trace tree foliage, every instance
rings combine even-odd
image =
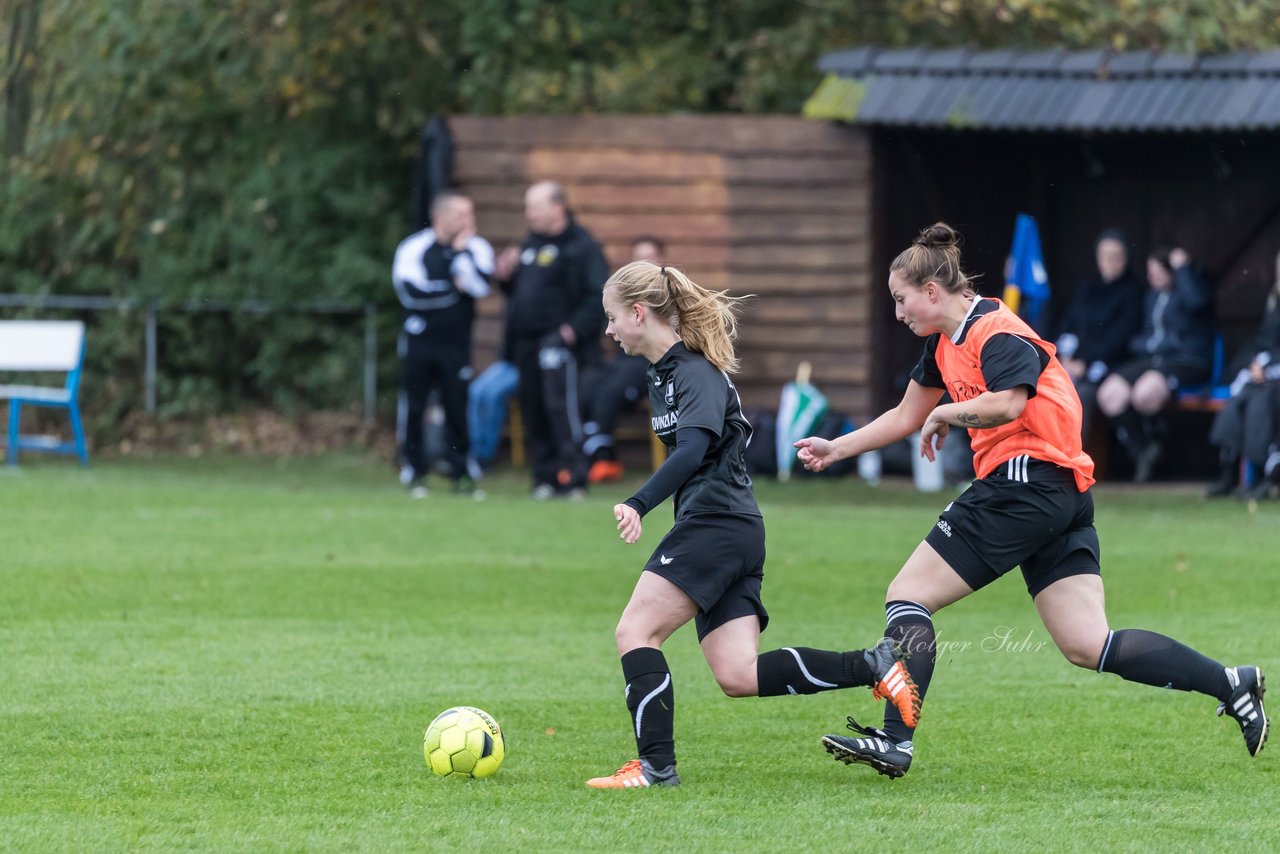
[[[818,80],[814,62],[823,51],[853,44],[1159,48],[1185,52],[1273,47],[1280,29],[1277,4],[1219,0],[807,0],[383,0],[8,0],[0,6],[5,46],[4,165],[0,183],[0,291],[103,294],[162,300],[390,300],[386,282],[391,250],[404,232],[417,139],[423,121],[433,113],[796,112]],[[224,333],[193,319],[166,321],[166,392],[182,406],[219,406],[241,398],[321,404],[358,371],[357,348],[313,348],[316,321],[286,316],[269,325],[232,316]],[[210,335],[238,344],[247,381],[216,380]],[[119,336],[135,335],[136,323],[119,322]]]

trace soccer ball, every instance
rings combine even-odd
[[[456,779],[485,778],[492,776],[501,764],[505,754],[505,743],[500,727],[494,718],[479,708],[461,706],[444,710],[429,724],[424,737],[424,758],[435,774]]]

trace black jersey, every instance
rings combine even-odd
[[[559,234],[551,236],[530,233],[522,243],[519,267],[511,284],[507,313],[508,332],[519,338],[535,339],[554,331],[567,322],[576,333],[580,355],[596,362],[599,357],[599,338],[606,326],[601,301],[601,291],[610,269],[599,245],[588,231],[571,220],[568,227]]]
[[[675,447],[678,428],[695,427],[707,430],[715,437],[697,471],[675,492],[675,519],[703,513],[732,513],[760,516],[743,456],[752,434],[752,427],[743,415],[737,390],[726,373],[715,367],[704,357],[687,349],[682,342],[677,342],[647,373],[654,431],[665,445]]]

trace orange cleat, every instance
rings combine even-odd
[[[588,475],[588,481],[592,484],[615,482],[622,480],[624,470],[622,465],[619,461],[600,459],[591,465]]]
[[[895,706],[908,727],[915,728],[918,724],[921,702],[918,689],[910,675],[897,648],[890,639],[885,638],[875,647],[866,651],[867,660],[871,665],[877,681],[873,686],[873,696],[877,699],[887,699]]]
[[[585,783],[587,787],[597,789],[615,789],[646,788],[650,786],[679,786],[679,779],[675,772],[675,765],[670,766],[662,772],[656,772],[645,760],[629,760],[611,776],[592,778]]]

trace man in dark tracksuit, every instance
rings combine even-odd
[[[424,440],[423,418],[431,388],[438,388],[445,417],[445,462],[456,490],[469,483],[467,409],[474,299],[488,295],[495,255],[489,243],[475,233],[474,206],[468,197],[447,191],[434,198],[431,209],[432,227],[409,236],[397,248],[393,268],[393,284],[406,315],[397,346],[402,365],[402,385],[397,414],[397,436],[402,456],[401,480],[414,497],[426,497],[425,479],[429,469]]]
[[[530,232],[519,249],[509,248],[498,261],[497,277],[509,294],[506,313],[508,358],[516,364],[520,377],[519,398],[529,455],[533,468],[533,495],[540,500],[559,494],[579,498],[586,489],[588,460],[582,449],[583,434],[577,393],[580,367],[600,361],[600,341],[605,324],[600,291],[610,272],[602,250],[592,236],[572,219],[562,187],[546,180],[531,186],[525,195],[525,213]]]

